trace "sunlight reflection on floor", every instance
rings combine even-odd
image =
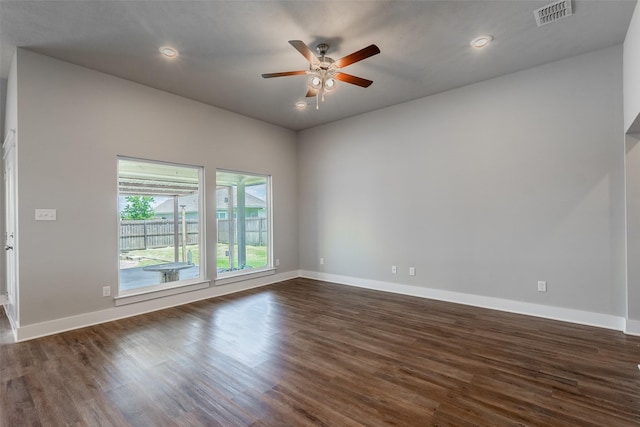
[[[214,334],[212,343],[214,348],[251,366],[262,363],[269,358],[269,351],[277,334],[274,315],[277,314],[278,307],[274,304],[273,297],[270,293],[263,293],[256,295],[252,295],[236,300],[232,304],[217,310],[214,316]]]

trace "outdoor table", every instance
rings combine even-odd
[[[148,266],[143,268],[143,270],[148,271],[155,271],[159,272],[160,276],[160,283],[170,282],[179,280],[179,274],[180,270],[192,267],[194,264],[186,262],[174,262],[172,263],[167,263]]]

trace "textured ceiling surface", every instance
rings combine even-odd
[[[6,79],[15,48],[20,47],[294,130],[299,130],[338,120],[623,42],[636,2],[632,0],[573,1],[573,15],[537,28],[533,11],[551,1],[455,1],[280,1],[172,1],[80,0],[66,1],[44,0],[0,0],[0,76]],[[305,98],[307,77],[303,75],[263,79],[261,73],[307,69],[308,63],[287,41],[300,39],[313,48],[322,41],[330,45],[328,56],[336,59],[375,43],[382,53],[347,67],[345,72],[375,81],[367,89],[341,82],[316,111],[314,98]],[[470,46],[471,39],[484,34],[492,35],[495,40],[481,51]],[[179,58],[168,60],[159,55],[159,46],[177,47]],[[301,99],[309,104],[305,110],[298,110],[294,104]]]

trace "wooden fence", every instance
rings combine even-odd
[[[267,218],[245,218],[245,227],[246,244],[254,246],[265,246],[267,243]],[[218,243],[229,243],[229,231],[235,235],[236,220],[222,219],[217,219],[218,240],[217,238]]]
[[[120,220],[120,251],[140,250],[174,246],[174,220],[159,219],[157,220]],[[267,243],[267,218],[246,218],[246,244],[262,246]],[[229,243],[229,228],[231,225],[231,232],[235,234],[236,220],[231,221],[223,219],[217,219],[218,243]],[[199,229],[198,220],[188,219],[186,223],[187,229],[187,244],[197,244],[199,240]],[[178,244],[182,244],[182,225],[179,221],[178,226],[179,240]]]

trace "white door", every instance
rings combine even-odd
[[[16,246],[17,242],[16,229],[16,170],[15,166],[16,160],[16,138],[14,130],[10,130],[8,135],[3,145],[4,157],[5,206],[5,246],[4,246],[6,257],[6,278],[8,302],[6,306],[6,311],[13,328],[19,326],[17,275],[17,263]]]

